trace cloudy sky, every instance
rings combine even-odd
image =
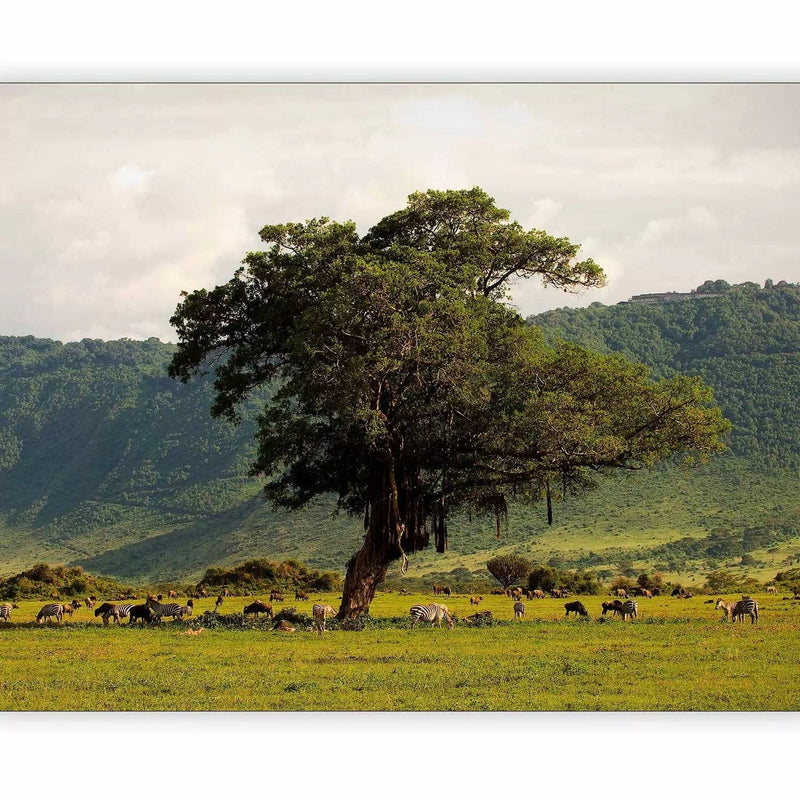
[[[692,289],[707,279],[800,282],[800,85],[329,84],[157,85],[3,85],[0,93],[0,335],[32,335],[57,339],[174,337],[168,322],[182,291],[217,285],[230,277],[246,252],[260,248],[258,230],[264,225],[326,215],[338,220],[353,219],[362,233],[383,216],[402,207],[413,190],[482,187],[521,224],[569,237],[607,270],[608,287],[574,296],[529,283],[517,287],[514,300],[524,315],[556,307],[616,302],[642,292]]]

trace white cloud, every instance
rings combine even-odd
[[[156,174],[156,170],[147,170],[143,169],[137,164],[128,163],[120,167],[108,176],[112,186],[119,190],[127,190],[135,192],[141,192],[146,189],[152,176]]]
[[[563,203],[556,199],[549,197],[545,197],[537,200],[532,203],[531,209],[524,227],[528,228],[545,229],[554,222],[561,212],[563,208]]]

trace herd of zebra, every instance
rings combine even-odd
[[[149,595],[144,604],[104,602],[95,608],[94,598],[85,598],[85,604],[106,626],[113,620],[118,625],[122,619],[129,619],[130,624],[140,621],[144,623],[157,624],[164,618],[182,619],[193,615],[193,599],[188,599],[186,606],[178,603],[161,603],[161,596]],[[716,602],[715,609],[724,611],[724,620],[744,622],[745,617],[749,616],[752,624],[759,620],[758,601],[744,594],[739,601],[726,601],[720,597]],[[450,629],[454,628],[455,618],[446,605],[435,603],[413,605],[410,610],[413,629],[419,621],[442,627],[442,620],[446,621]],[[41,624],[55,619],[58,624],[62,623],[65,614],[70,616],[83,605],[79,600],[71,603],[49,603],[44,605],[36,616],[36,622]],[[638,619],[638,602],[633,599],[602,601],[601,617],[611,612],[612,616],[620,616],[623,621]],[[312,609],[314,626],[320,636],[326,629],[326,621],[337,613],[329,604],[315,603]],[[263,613],[269,618],[274,618],[272,605],[257,600],[244,607],[244,616]],[[565,616],[574,613],[577,617],[588,618],[589,613],[581,601],[573,601],[564,604]],[[0,603],[0,620],[10,623],[11,611],[20,607],[13,601]],[[514,619],[523,619],[525,615],[525,604],[518,599],[513,605]],[[214,614],[224,601],[222,596],[218,596],[215,602]],[[283,596],[273,591],[270,598],[283,600]],[[308,595],[298,591],[297,595],[304,595],[307,600]],[[480,598],[470,598],[470,602]]]

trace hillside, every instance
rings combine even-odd
[[[28,337],[0,337],[0,575],[43,561],[67,563],[130,581],[197,580],[209,565],[229,565],[254,557],[297,558],[318,569],[342,569],[362,537],[361,521],[331,514],[331,504],[321,501],[300,513],[274,512],[261,501],[259,480],[247,476],[256,416],[268,394],[253,398],[239,427],[210,418],[212,391],[208,379],[181,385],[165,377],[173,348],[156,340],[62,343]],[[497,549],[523,553],[536,560],[571,567],[590,567],[607,576],[625,569],[656,568],[695,581],[704,570],[723,567],[769,576],[800,558],[800,502],[796,488],[800,458],[799,416],[795,398],[800,394],[800,287],[784,285],[764,289],[748,284],[727,288],[717,296],[669,302],[555,310],[531,319],[552,339],[562,337],[605,351],[615,350],[649,365],[656,376],[678,370],[704,376],[734,427],[729,455],[692,471],[674,467],[607,480],[601,490],[557,506],[553,528],[548,528],[542,508],[514,507],[498,541],[492,520],[459,518],[451,524],[452,551],[443,557],[429,551],[414,556],[407,581],[467,580]]]

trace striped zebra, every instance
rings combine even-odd
[[[5,602],[0,605],[0,618],[6,622],[10,622],[10,618],[12,609],[18,609],[19,607],[16,603],[12,601],[13,602]]]
[[[326,629],[326,618],[335,616],[336,612],[334,608],[326,604],[314,604],[312,608],[312,612],[315,626],[317,630],[318,635],[322,635]]]
[[[418,622],[430,622],[432,627],[436,623],[440,629],[442,618],[446,619],[450,629],[454,628],[454,622],[446,605],[438,604],[430,604],[426,605],[415,605],[411,607],[410,612],[412,619],[412,630]]]
[[[620,611],[623,622],[625,621],[626,617],[630,617],[632,620],[638,617],[638,602],[627,598],[622,604]]]
[[[51,617],[55,617],[58,623],[61,624],[64,612],[64,608],[63,604],[57,603],[49,603],[42,607],[36,616],[36,620],[40,625],[44,621],[50,622]]]
[[[171,603],[163,604],[149,597],[144,605],[149,607],[156,618],[155,622],[160,622],[161,617],[171,617],[181,619],[186,612],[183,610],[187,607],[182,607],[177,603]]]
[[[750,597],[744,597],[735,604],[732,614],[734,619],[743,623],[745,615],[749,615],[751,619],[751,624],[756,623],[758,619],[758,605],[756,601]]]
[[[118,625],[121,619],[129,616],[131,610],[135,605],[131,603],[110,603],[106,602],[95,608],[94,617],[102,616],[103,624],[108,626],[109,620],[113,618]]]

